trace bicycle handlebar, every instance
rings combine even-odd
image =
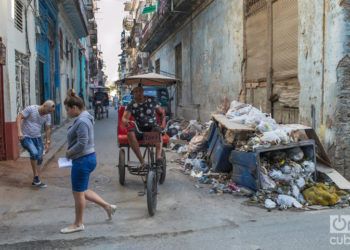
[[[134,124],[136,129],[138,133],[142,134],[145,132],[140,131],[140,130],[136,122],[134,121],[130,121],[127,123],[132,123]],[[160,133],[165,133],[167,131],[169,124],[171,120],[169,120],[166,125],[166,126],[162,131],[161,129]]]

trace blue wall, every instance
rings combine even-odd
[[[39,0],[39,9],[40,17],[36,19],[40,29],[40,34],[38,35],[36,49],[37,47],[38,59],[44,63],[44,96],[45,100],[52,99],[56,102],[56,101],[60,100],[60,91],[59,48],[57,20],[58,16],[58,9],[55,1],[51,0]],[[60,123],[61,106],[60,103],[56,103],[55,120],[56,125]],[[52,23],[53,43],[50,44],[49,35],[49,23]],[[52,60],[54,63],[54,69],[55,71],[52,78],[50,71],[50,63]],[[50,55],[50,47],[54,46],[54,50],[53,55]],[[55,58],[50,58],[53,56]]]

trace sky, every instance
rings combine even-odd
[[[108,82],[118,80],[118,65],[119,59],[118,55],[121,53],[120,46],[120,35],[122,31],[122,21],[124,13],[124,7],[123,2],[126,0],[99,0],[97,3],[98,8],[101,8],[97,12],[95,16],[98,27],[98,43],[100,46],[103,53],[103,57],[106,68],[104,71],[108,78]]]

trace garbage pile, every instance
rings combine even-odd
[[[227,111],[226,116],[228,120],[236,123],[243,124],[255,129],[255,133],[247,136],[245,139],[239,138],[238,140],[234,138],[234,133],[231,131],[226,131],[225,135],[225,139],[228,143],[236,145],[236,150],[243,151],[252,151],[259,147],[270,147],[271,145],[286,144],[291,142],[295,142],[300,140],[302,136],[299,134],[303,132],[301,132],[296,129],[277,124],[275,120],[268,114],[264,113],[251,105],[242,103],[236,101],[232,101],[231,104],[230,109]]]
[[[194,154],[200,152],[205,152],[207,148],[207,143],[206,139],[207,135],[207,131],[211,123],[211,122],[206,123],[202,124],[195,120],[188,121],[182,120],[177,120],[172,123],[168,128],[167,133],[170,137],[171,140],[177,142],[175,143],[173,142],[170,146],[171,149],[176,151],[180,154]],[[180,139],[183,142],[179,142]]]
[[[265,153],[262,157],[260,163],[260,179],[261,191],[257,193],[257,197],[261,193],[265,194],[265,207],[269,209],[275,208],[277,205],[281,208],[288,208],[293,206],[297,208],[300,208],[307,203],[301,191],[305,188],[306,185],[313,184],[316,169],[313,161],[308,155],[304,155],[303,149],[296,147],[298,148],[293,148],[286,151],[274,151]]]
[[[226,146],[222,144],[210,146],[209,131],[210,123],[201,124],[196,121],[176,121],[169,127],[168,134],[174,142],[169,146],[182,156],[180,163],[184,172],[197,180],[199,184],[210,184],[210,193],[219,194],[229,193],[242,195],[250,197],[249,203],[263,206],[269,210],[294,208],[301,209],[306,209],[313,205],[343,207],[350,205],[350,194],[337,188],[333,182],[325,175],[316,172],[314,146],[288,147],[281,149],[255,150],[263,148],[269,148],[274,145],[284,145],[308,139],[304,131],[300,130],[299,126],[277,124],[271,116],[248,104],[232,101],[229,110],[223,106],[222,110],[228,111],[224,114],[229,121],[250,126],[252,131],[236,132],[228,129],[216,122],[213,127],[217,138],[224,138],[220,142],[224,140],[228,145],[232,145],[233,151],[240,151],[244,154],[252,152],[261,152],[255,175],[252,171],[251,181],[258,184],[259,190],[255,192],[236,183],[240,183],[240,178],[251,178],[247,176],[249,166],[238,166],[242,168],[234,172],[236,165],[230,160],[232,167],[230,173],[221,173],[211,172],[216,169],[213,165],[215,161],[212,156],[216,151],[212,148],[221,148],[223,153]],[[223,167],[224,156],[215,163]],[[176,142],[176,140],[181,140],[187,143]],[[234,178],[235,174],[239,175],[238,179]]]

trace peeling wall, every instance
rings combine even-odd
[[[299,0],[299,66],[298,73],[301,86],[300,101],[300,116],[301,122],[308,125],[312,125],[311,106],[315,106],[315,114],[314,123],[316,130],[322,141],[336,169],[347,178],[350,179],[350,115],[349,111],[350,103],[350,59],[348,55],[350,52],[349,42],[350,26],[349,22],[350,18],[350,0],[329,0],[325,1],[321,0],[315,1]]]
[[[231,100],[238,99],[241,83],[241,66],[243,58],[243,3],[239,0],[224,0],[220,1],[214,1],[206,8],[196,16],[193,17],[193,21],[189,23],[167,41],[150,56],[153,62],[159,58],[161,73],[168,72],[175,75],[175,46],[181,42],[182,44],[182,100],[180,114],[186,118],[191,119],[196,118],[197,112],[193,105],[200,104],[199,117],[202,120],[208,120],[212,111],[215,111],[221,100],[226,96]]]
[[[300,101],[299,106],[300,118],[300,122],[306,125],[312,126],[311,107],[313,104],[315,107],[315,113],[316,121],[315,128],[321,128],[322,115],[321,113],[322,101],[323,57],[323,0],[314,1],[304,0],[298,0],[299,20],[299,44],[298,67],[298,76],[300,84]]]

